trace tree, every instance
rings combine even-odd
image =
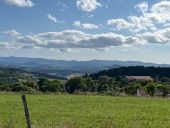
[[[146,89],[149,95],[152,97],[154,96],[156,90],[156,86],[155,83],[151,82],[147,84]]]
[[[98,82],[100,85],[108,84],[108,83],[110,79],[108,76],[100,76]]]
[[[24,82],[23,84],[28,87],[30,87],[36,90],[40,90],[39,89],[38,85],[34,82]]]
[[[170,78],[166,77],[162,77],[160,80],[161,82],[166,83],[170,82]]]
[[[38,82],[37,83],[38,86],[40,91],[44,92],[48,91],[47,88],[47,87],[49,84],[49,82],[47,78],[40,78]]]
[[[109,84],[110,78],[107,76],[100,76],[99,80],[98,81],[98,86],[99,84],[98,91],[101,92],[109,92],[110,91],[110,87]]]
[[[12,89],[12,91],[16,92],[29,91],[30,91],[30,88],[26,86],[21,83],[17,83],[16,85],[15,83]]]
[[[125,88],[125,92],[132,95],[136,95],[137,93],[137,89],[138,89],[142,86],[140,84],[135,82],[133,82],[129,83],[130,84],[126,87]]]
[[[87,86],[86,86],[85,82],[82,77],[75,77],[70,79],[69,79],[66,84],[66,89],[69,93],[80,92],[78,91],[82,92],[87,90]]]
[[[61,81],[55,80],[54,81],[50,81],[46,88],[47,88],[48,91],[53,92],[64,92],[65,90],[65,86],[64,85],[59,82]]]
[[[37,83],[38,86],[40,91],[45,92],[64,92],[65,90],[65,86],[63,84],[62,85],[60,81],[56,80],[49,80],[46,78],[40,78],[38,82]]]
[[[96,92],[98,88],[97,82],[96,84],[94,80],[91,79],[93,78],[85,78],[84,81],[86,85],[87,89],[87,91],[92,92]]]
[[[161,90],[162,92],[162,96],[165,97],[167,96],[170,90],[170,86],[166,84],[159,84],[158,86],[157,84],[157,89]]]

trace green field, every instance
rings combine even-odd
[[[122,97],[100,96],[84,96],[62,95],[27,95],[27,99],[30,111],[31,120],[33,128],[170,128],[170,99],[154,98],[148,98],[126,97]],[[21,98],[19,94],[0,94],[0,127],[5,128],[26,128],[25,122],[22,103]]]

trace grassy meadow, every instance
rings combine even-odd
[[[87,96],[65,95],[48,95],[27,95],[27,99],[28,105],[30,111],[30,115],[33,128],[169,128],[170,124],[170,99],[156,98],[150,98],[128,97],[122,97],[100,96]],[[19,94],[11,94],[5,93],[0,95],[0,127],[5,128],[26,128],[24,115],[21,97]]]

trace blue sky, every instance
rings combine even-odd
[[[148,0],[150,1],[142,0],[49,0],[48,2],[45,0],[0,0],[0,56],[6,56],[33,57],[53,59],[72,60],[89,60],[93,59],[112,60],[136,60],[148,62],[163,63],[170,63],[170,33],[170,0]]]

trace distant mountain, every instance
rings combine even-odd
[[[170,67],[170,65],[164,64],[160,64],[148,63],[137,61],[130,61],[104,60],[96,60],[82,61],[70,60],[72,61],[60,60],[54,60],[38,58],[34,58],[16,57],[0,57],[0,66],[15,67],[23,69],[29,71],[33,72],[37,72],[44,73],[50,75],[56,75],[60,77],[67,77],[73,74],[76,74],[81,75],[85,73],[91,73],[98,72],[98,71],[112,68],[116,68],[124,66],[145,66],[166,67]]]
[[[159,67],[157,66],[164,67],[169,67],[170,65],[166,64],[162,64],[148,63],[137,61],[126,61],[108,60],[96,60],[82,61],[70,60],[72,61],[62,60],[54,60],[38,58],[34,58],[16,57],[0,57],[0,65],[12,66],[25,67],[54,67],[66,69],[68,68],[72,69],[73,68],[81,68],[85,67],[90,68],[96,68],[113,66],[114,67],[115,65],[124,66],[154,66]]]

